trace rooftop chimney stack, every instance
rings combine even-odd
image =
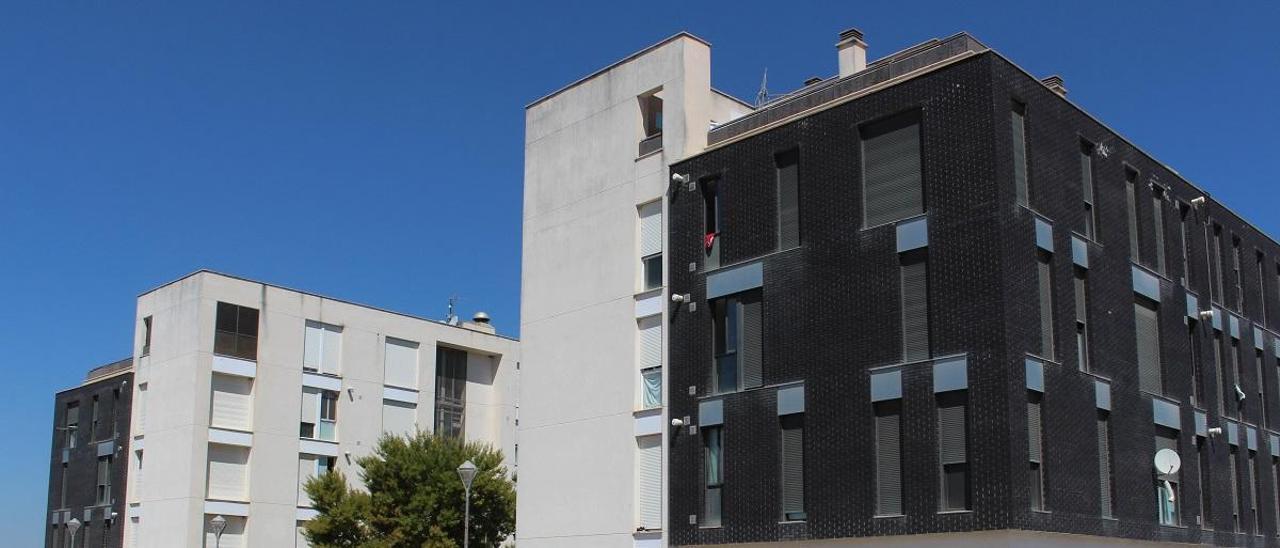
[[[867,64],[866,54],[868,45],[863,41],[863,33],[854,27],[840,32],[839,39],[836,45],[838,54],[839,70],[839,77],[845,77],[865,69]]]
[[[1059,75],[1052,75],[1041,79],[1042,84],[1062,97],[1066,97],[1067,93],[1067,89],[1065,88],[1064,81]]]

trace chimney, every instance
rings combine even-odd
[[[464,322],[463,327],[473,330],[492,334],[497,332],[490,322],[490,318],[486,312],[477,312],[473,317],[472,321],[468,322]]]
[[[1067,89],[1065,88],[1064,81],[1059,75],[1052,75],[1041,79],[1041,83],[1062,97],[1066,97],[1067,93]]]
[[[863,33],[854,27],[840,32],[839,39],[836,45],[838,54],[839,76],[842,78],[865,69],[867,64],[866,57],[867,45],[863,40]]]

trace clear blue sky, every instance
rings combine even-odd
[[[794,88],[808,76],[835,73],[835,35],[845,26],[861,27],[875,57],[926,39],[968,30],[1036,75],[1062,74],[1073,100],[1271,233],[1280,236],[1277,204],[1280,53],[1274,34],[1280,3],[1213,5],[1202,2],[1017,2],[981,8],[958,2],[867,3],[733,2],[722,6],[686,1],[631,4],[622,12],[610,2],[489,4],[454,2],[12,2],[0,8],[0,294],[0,345],[7,392],[0,405],[6,429],[1,461],[0,534],[8,546],[38,546],[44,531],[53,392],[76,383],[87,368],[129,355],[135,295],[202,266],[391,309],[439,318],[451,293],[460,296],[463,313],[486,309],[502,332],[517,334],[524,104],[680,29],[713,42],[713,84],[739,97],[753,98],[765,66],[773,92]]]

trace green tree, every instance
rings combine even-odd
[[[501,452],[482,442],[465,443],[454,438],[440,437],[420,432],[412,437],[383,436],[370,456],[357,459],[367,492],[348,488],[344,477],[336,471],[308,481],[305,487],[319,515],[305,525],[304,533],[315,548],[410,548],[456,548],[462,545],[464,513],[464,488],[455,469],[466,460],[471,460],[478,470],[472,485],[470,531],[471,545],[476,547],[497,546],[514,531],[515,489],[502,462]]]

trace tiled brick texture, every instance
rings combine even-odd
[[[1161,329],[1166,397],[1181,403],[1183,472],[1179,505],[1183,527],[1158,526],[1151,461],[1155,448],[1150,395],[1139,392],[1124,185],[1124,165],[1140,171],[1141,263],[1154,262],[1150,179],[1169,186],[1170,197],[1186,202],[1202,193],[994,53],[986,53],[692,158],[671,168],[697,179],[720,176],[724,215],[721,264],[764,262],[764,387],[724,396],[725,481],[723,527],[703,528],[688,521],[702,512],[702,439],[682,429],[669,445],[669,538],[675,546],[998,529],[1029,529],[1144,539],[1242,545],[1276,545],[1270,455],[1260,435],[1259,515],[1263,536],[1230,534],[1225,437],[1213,441],[1215,536],[1196,525],[1199,509],[1179,219],[1175,204],[1165,203],[1167,276],[1161,284]],[[876,517],[869,369],[901,364],[898,259],[893,226],[862,228],[858,125],[915,108],[921,115],[924,184],[929,223],[930,342],[933,357],[967,354],[970,404],[969,435],[972,512],[940,514],[934,397],[929,363],[903,365],[903,517]],[[669,331],[669,416],[697,418],[697,403],[710,394],[711,326],[702,260],[703,206],[701,194],[674,187],[670,195],[670,290],[692,294],[697,310],[682,305],[672,313]],[[1100,237],[1089,249],[1091,371],[1112,382],[1115,521],[1100,518],[1093,376],[1077,369],[1070,236],[1083,227],[1079,154],[1080,139],[1105,145],[1110,154],[1093,159]],[[1028,497],[1024,358],[1040,352],[1033,210],[1052,222],[1056,361],[1045,365],[1044,413],[1047,512],[1031,512]],[[805,382],[806,524],[782,524],[779,502],[779,437],[775,385]],[[1246,318],[1260,318],[1255,248],[1266,253],[1268,273],[1274,277],[1280,246],[1211,200],[1194,215],[1211,217],[1242,239]],[[777,252],[775,154],[799,148],[801,247]],[[1014,203],[1009,111],[1012,99],[1026,103],[1031,209]],[[1256,423],[1261,412],[1253,372],[1252,328],[1242,321],[1247,421]],[[1203,225],[1194,231],[1191,286],[1208,303]],[[1277,402],[1277,360],[1268,346],[1264,380],[1273,408]],[[1267,281],[1271,329],[1280,317],[1275,279]],[[1205,374],[1214,374],[1208,327],[1200,329]],[[1228,235],[1225,255],[1228,295],[1232,292]],[[1211,399],[1215,381],[1210,375],[1203,380]]]

